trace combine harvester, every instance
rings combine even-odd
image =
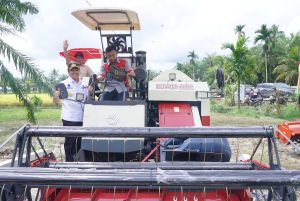
[[[0,167],[1,200],[32,200],[55,201],[80,200],[103,201],[134,201],[198,201],[202,200],[219,201],[278,200],[296,200],[295,190],[300,184],[300,170],[281,170],[278,152],[274,137],[273,127],[223,127],[218,128],[210,127],[209,97],[209,89],[206,82],[195,82],[183,73],[176,70],[172,70],[162,73],[152,80],[148,80],[146,65],[146,52],[138,51],[134,57],[132,43],[132,31],[141,29],[137,15],[134,11],[111,9],[76,10],[72,14],[90,29],[99,31],[103,50],[106,45],[115,44],[121,56],[128,59],[135,68],[135,78],[132,82],[131,99],[123,102],[113,101],[100,102],[96,101],[91,101],[84,103],[84,127],[23,126],[9,138],[17,137],[10,167]],[[230,160],[232,153],[229,145],[228,138],[245,138],[253,140],[259,138],[249,160],[239,162]],[[58,145],[53,144],[64,137],[82,137],[81,148],[76,158],[76,162],[64,162],[59,153]],[[254,160],[259,148],[263,141],[267,141],[267,153],[268,164],[263,164]],[[115,32],[102,34],[107,30]],[[126,29],[130,33],[123,33]]]

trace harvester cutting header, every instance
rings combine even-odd
[[[102,50],[111,45],[115,46],[121,58],[126,60],[134,70],[134,75],[129,92],[129,98],[122,101],[92,100],[81,103],[84,110],[83,127],[74,127],[24,126],[14,133],[10,139],[17,138],[10,167],[0,167],[1,200],[34,200],[52,201],[75,200],[147,200],[168,201],[229,200],[233,201],[264,200],[295,200],[295,188],[300,185],[300,171],[282,170],[272,127],[210,127],[210,109],[209,88],[207,82],[196,82],[180,71],[174,70],[165,71],[150,81],[147,69],[146,51],[133,51],[132,31],[141,29],[137,13],[128,10],[114,9],[89,9],[74,11],[72,14],[87,27],[100,33]],[[249,159],[241,161],[232,159],[233,152],[228,139],[232,138],[258,140]],[[75,162],[64,162],[64,156],[60,152],[57,143],[63,137],[77,137],[81,139],[79,149],[73,157]],[[267,165],[255,160],[258,151],[263,142],[267,142]],[[95,76],[91,80],[94,89],[93,98],[103,95],[103,87],[97,85]],[[104,81],[99,84],[110,85],[109,81]],[[64,98],[68,98],[67,91]]]

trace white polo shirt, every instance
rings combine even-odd
[[[81,102],[70,101],[73,100],[76,100],[76,93],[80,93],[84,94],[84,100],[86,100],[88,96],[88,93],[87,88],[84,87],[80,80],[78,83],[75,81],[70,77],[65,80],[60,83],[62,83],[66,86],[67,92],[68,90],[68,98],[69,99],[63,99],[62,102],[61,119],[68,121],[77,122],[82,122],[83,120],[83,114],[84,106]]]

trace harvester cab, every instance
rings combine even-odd
[[[278,200],[296,200],[295,188],[300,186],[300,170],[282,170],[272,127],[210,127],[210,100],[207,96],[209,89],[206,82],[195,82],[181,71],[171,70],[162,73],[149,81],[146,68],[146,52],[138,51],[133,54],[132,31],[141,29],[137,14],[132,11],[116,9],[89,9],[72,12],[74,16],[91,29],[99,31],[103,51],[105,46],[112,44],[118,47],[119,54],[130,61],[136,75],[133,81],[134,88],[130,92],[130,101],[89,101],[84,104],[84,118],[83,127],[23,126],[1,145],[0,149],[12,139],[16,139],[9,167],[0,167],[0,200],[34,200],[51,201],[84,200],[98,201],[103,200],[175,201],[179,200],[188,201],[208,200],[219,201]],[[58,145],[60,138],[77,137],[81,139],[81,148],[75,158],[75,162],[65,162]],[[234,144],[234,158],[229,142],[232,138],[243,139],[253,142],[249,160],[237,161],[240,144]],[[258,152],[265,153],[266,156],[257,156]],[[122,33],[115,33],[121,29]]]

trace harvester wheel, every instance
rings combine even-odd
[[[277,187],[272,190],[270,190],[268,196],[267,200],[269,201],[274,200],[294,201],[297,201],[296,193],[294,188],[289,186],[283,186],[281,187]]]

